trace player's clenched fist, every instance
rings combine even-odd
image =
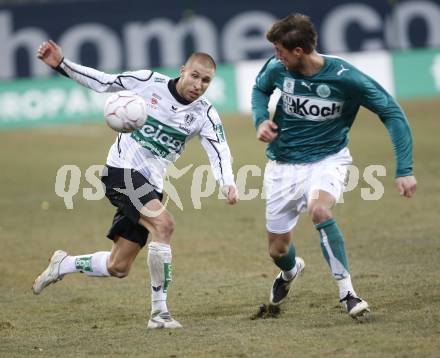
[[[410,198],[413,196],[416,190],[417,182],[415,177],[413,176],[406,176],[402,177],[399,177],[395,179],[396,186],[400,194],[401,195]]]
[[[238,199],[237,189],[236,189],[235,185],[224,185],[222,188],[222,192],[223,194],[226,198],[228,204],[233,205],[237,203]]]
[[[43,42],[40,46],[37,51],[37,57],[50,66],[54,68],[58,66],[63,59],[63,54],[61,48],[54,41],[50,40],[46,42]]]
[[[277,124],[270,120],[264,120],[259,126],[257,132],[257,139],[264,142],[269,143],[273,141],[277,136],[278,134],[276,131],[277,127],[278,128]]]

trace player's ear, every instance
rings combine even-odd
[[[297,47],[293,49],[292,52],[295,56],[299,58],[300,57],[304,54],[304,52],[303,48],[299,47]]]
[[[183,64],[180,68],[180,75],[181,77],[184,73],[185,71],[185,67]]]

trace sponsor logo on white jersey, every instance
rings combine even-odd
[[[214,124],[214,129],[218,138],[219,143],[220,142],[224,142],[225,141],[225,137],[224,130],[222,124],[216,124],[215,126]]]
[[[170,159],[175,154],[180,154],[185,143],[186,134],[180,132],[174,128],[166,125],[158,121],[151,117],[148,117],[145,125],[139,130],[134,131],[131,136],[134,139],[141,145],[161,157],[165,158],[171,155]]]
[[[322,121],[337,118],[341,117],[344,101],[333,101],[316,98],[300,96],[290,95],[283,93],[282,97],[284,113],[305,119],[315,121]]]
[[[158,95],[155,93],[153,93],[151,98],[149,102],[147,100],[147,107],[151,109],[156,110],[158,109],[158,104],[159,102],[162,98]]]
[[[188,126],[189,126],[194,122],[195,118],[195,117],[193,113],[187,113],[184,117],[185,124]]]
[[[152,125],[146,124],[142,129],[142,133],[145,138],[151,138],[153,141],[158,143],[172,151],[180,154],[184,141],[174,138],[170,133],[166,133],[164,130],[165,127],[163,125],[159,125],[156,127]]]
[[[189,134],[191,131],[190,127],[194,122],[196,119],[195,115],[192,113],[186,113],[184,117],[184,123],[179,124],[179,128]]]

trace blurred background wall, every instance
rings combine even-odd
[[[263,61],[273,54],[272,46],[265,38],[266,31],[275,20],[293,12],[303,12],[311,17],[319,33],[319,52],[343,56],[376,79],[390,92],[400,98],[431,97],[440,95],[440,0],[378,0],[356,1],[337,0],[315,1],[311,0],[283,1],[173,1],[165,0],[153,2],[137,0],[27,1],[4,1],[0,2],[0,43],[2,47],[0,58],[0,128],[99,119],[104,97],[86,91],[56,75],[35,57],[35,52],[40,43],[50,38],[62,45],[66,58],[110,73],[128,69],[157,68],[171,76],[177,76],[177,69],[194,50],[208,52],[221,64],[215,82],[207,95],[222,112],[249,112],[249,95],[255,76]]]

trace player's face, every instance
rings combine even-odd
[[[190,63],[186,65],[181,67],[180,77],[177,88],[179,94],[187,100],[192,102],[197,99],[205,93],[209,86],[214,76],[214,69],[210,66],[196,60],[195,60]]]
[[[282,62],[287,69],[292,70],[296,70],[302,67],[303,48],[297,47],[292,50],[287,50],[282,44],[277,42],[274,45],[276,53],[276,57]]]

